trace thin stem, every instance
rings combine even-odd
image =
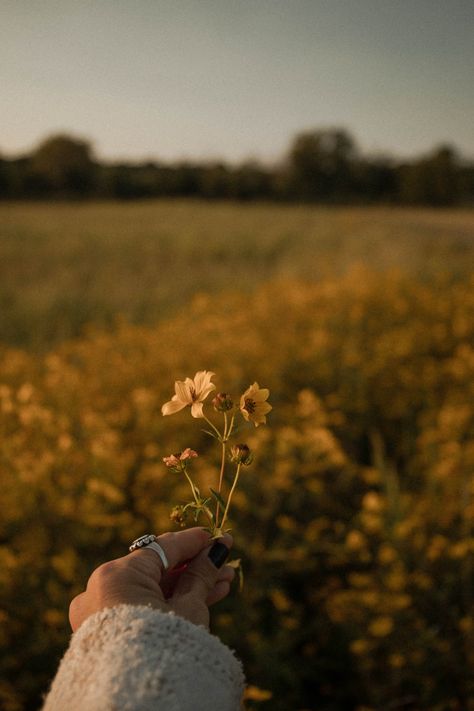
[[[231,436],[234,424],[235,416],[235,412],[232,416],[229,428],[227,434],[227,440]]]
[[[214,431],[216,433],[217,437],[219,440],[220,442],[222,439],[222,435],[212,422],[203,414],[203,417],[205,420],[210,426]]]
[[[196,504],[199,504],[199,500],[197,495],[196,492],[195,487],[191,479],[186,470],[186,468],[183,468],[183,471],[191,487],[191,488]]]
[[[226,444],[232,432],[235,417],[235,413],[233,414],[229,425],[227,414],[227,412],[224,412],[224,429],[223,436],[221,440],[222,446],[222,454],[218,488],[218,492],[221,493],[224,473],[225,465],[226,448]],[[218,524],[218,518],[220,507],[219,501],[217,502],[216,509],[216,527]]]
[[[204,512],[209,522],[211,528],[213,532],[216,528],[213,515],[209,508],[204,504],[195,503],[194,507],[197,513],[196,516],[201,512]],[[187,506],[193,507],[192,502]]]
[[[225,466],[226,450],[226,443],[225,438],[222,442],[222,450],[221,465],[219,479],[218,490],[219,494],[221,493],[223,478]],[[216,526],[218,525],[218,518],[220,507],[219,501],[217,501],[216,506],[216,514],[215,518]]]
[[[203,510],[205,513],[211,525],[211,526],[215,528],[216,526],[213,515],[209,508],[207,506],[203,506]]]
[[[225,522],[229,508],[233,493],[236,487],[238,480],[241,467],[241,463],[239,463],[237,467],[235,477],[229,495],[226,506],[220,526],[222,528]]]
[[[212,526],[216,527],[212,513],[207,506],[202,505],[199,500],[199,497],[197,496],[196,489],[192,481],[185,468],[182,469],[191,487],[195,502],[197,506],[201,506],[209,521]]]
[[[222,449],[221,466],[219,478],[218,492],[220,493],[221,492],[223,477],[225,465],[226,443],[222,441]]]

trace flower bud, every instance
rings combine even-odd
[[[240,464],[247,466],[251,464],[253,460],[253,456],[251,452],[249,447],[245,444],[238,444],[231,447],[231,461]]]
[[[216,411],[221,412],[226,412],[232,409],[234,405],[232,399],[225,393],[219,391],[212,401],[213,406]]]
[[[183,506],[177,504],[172,510],[170,514],[170,519],[174,522],[182,527],[186,526],[186,518]]]

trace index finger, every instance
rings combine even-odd
[[[176,532],[167,532],[158,536],[156,540],[162,548],[165,553],[170,570],[189,561],[201,552],[204,548],[210,544],[210,534],[200,527],[195,527]],[[150,548],[148,555],[153,554],[159,564],[160,578],[164,571],[162,562],[158,554]],[[147,546],[133,552],[129,555],[137,555],[147,550]]]

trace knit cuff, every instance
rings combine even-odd
[[[172,613],[165,613],[146,606],[120,605],[97,612],[86,620],[72,637],[70,646],[61,663],[43,711],[78,711],[83,708],[92,711],[158,711],[162,708],[168,711],[195,711],[202,708],[208,711],[238,711],[245,680],[241,665],[229,648],[206,630]]]

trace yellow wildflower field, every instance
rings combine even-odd
[[[242,657],[249,681],[248,708],[352,710],[413,709],[474,709],[474,274],[474,215],[466,211],[457,213],[189,203],[116,206],[2,206],[5,235],[1,248],[14,272],[6,275],[15,319],[1,316],[0,377],[1,497],[0,544],[0,707],[6,711],[36,709],[68,640],[67,603],[83,587],[92,569],[104,560],[125,554],[130,541],[145,532],[170,529],[170,505],[187,500],[187,482],[164,466],[162,457],[185,446],[204,454],[192,463],[198,480],[206,483],[211,452],[208,439],[183,412],[164,418],[160,407],[169,399],[170,383],[210,369],[235,398],[256,379],[270,389],[272,407],[265,427],[248,426],[242,436],[257,456],[241,475],[232,514],[235,555],[243,560],[246,584],[215,609],[213,630]],[[89,273],[83,289],[91,310],[61,328],[60,292],[73,313],[80,307],[80,282]],[[155,218],[177,257],[161,263],[150,233]],[[111,227],[101,243],[92,220],[119,225],[115,252]],[[42,269],[19,256],[26,243],[46,259]],[[123,233],[136,221],[136,255]],[[141,284],[137,272],[147,260],[154,263]],[[146,300],[155,269],[164,276]],[[31,283],[20,284],[30,270],[37,289],[37,304]],[[117,264],[98,263],[114,254]],[[34,240],[34,213],[40,223]]]

